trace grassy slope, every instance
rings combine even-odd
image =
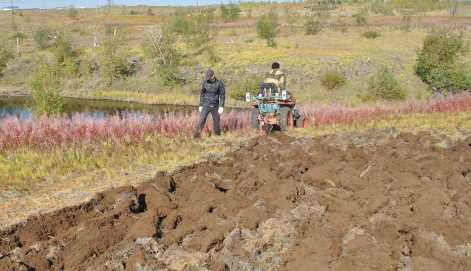
[[[234,134],[218,138],[209,138],[196,142],[186,138],[171,139],[159,137],[151,137],[146,142],[136,145],[115,146],[107,144],[72,146],[54,149],[46,152],[39,150],[25,149],[0,156],[0,177],[1,181],[0,205],[4,211],[0,215],[0,226],[20,221],[32,214],[79,203],[92,197],[95,193],[114,187],[138,184],[151,178],[159,171],[172,170],[181,166],[191,164],[211,156],[216,157],[236,148],[244,141],[255,135],[250,133],[242,136]],[[381,119],[366,123],[295,130],[288,132],[293,136],[320,136],[330,134],[364,133],[371,129],[394,129],[400,132],[410,132],[431,131],[441,134],[447,134],[459,138],[463,130],[471,131],[471,112],[454,114],[443,113],[406,115],[399,117]],[[439,147],[446,147],[447,142],[443,142]]]
[[[110,142],[70,145],[62,147],[56,147],[50,150],[36,149],[29,147],[21,148],[15,151],[10,151],[0,154],[0,189],[5,190],[11,190],[30,191],[35,189],[36,185],[40,186],[45,182],[53,182],[72,179],[76,176],[80,176],[84,180],[88,179],[92,182],[105,182],[121,172],[127,172],[139,178],[140,169],[147,168],[146,174],[151,174],[157,170],[166,171],[182,165],[192,163],[210,154],[223,153],[230,149],[231,144],[242,141],[249,135],[241,136],[230,134],[222,138],[208,138],[202,141],[194,141],[184,137],[170,138],[158,136],[150,136],[143,142],[135,144],[125,144],[117,145]],[[108,177],[101,180],[93,178],[97,175],[103,174]]]
[[[15,223],[24,219],[31,214],[80,203],[92,197],[97,193],[115,187],[138,184],[149,180],[158,172],[169,171],[213,157],[219,157],[225,153],[238,147],[242,141],[253,135],[249,134],[243,136],[233,134],[218,138],[208,138],[201,141],[195,141],[181,137],[172,139],[161,137],[149,137],[146,142],[134,145],[125,145],[117,146],[109,144],[100,144],[69,146],[46,151],[42,150],[24,149],[0,155],[0,205],[4,211],[0,215],[0,228],[5,225]]]
[[[321,33],[315,36],[304,36],[302,13],[304,9],[302,5],[273,5],[248,5],[243,7],[243,16],[238,22],[229,24],[217,23],[221,27],[216,38],[216,52],[223,60],[213,68],[226,80],[229,91],[234,88],[237,82],[249,77],[262,78],[273,60],[281,61],[288,74],[290,90],[296,94],[301,103],[322,103],[339,102],[356,105],[361,102],[357,96],[364,91],[368,77],[380,66],[385,65],[392,67],[406,90],[409,98],[422,98],[428,95],[426,87],[414,74],[415,55],[427,31],[421,27],[413,28],[409,33],[398,30],[402,16],[368,16],[369,26],[357,27],[350,15],[363,7],[359,6],[347,6],[334,12],[332,16],[324,21],[326,25]],[[22,16],[16,16],[20,30],[28,35],[22,46],[23,54],[21,59],[32,62],[35,56],[45,52],[38,52],[30,34],[42,24],[57,29],[66,29],[70,32],[76,47],[81,49],[85,57],[89,58],[96,54],[91,48],[94,36],[103,37],[104,24],[116,24],[120,26],[118,34],[123,38],[121,50],[131,56],[144,56],[142,45],[145,41],[145,31],[156,27],[172,12],[171,8],[153,9],[155,16],[145,16],[146,8],[114,8],[111,15],[106,15],[103,10],[80,10],[78,19],[74,20],[67,17],[65,11],[31,12],[24,12]],[[201,56],[195,59],[187,60],[191,65],[198,65],[199,69],[190,68],[188,76],[191,81],[186,86],[174,88],[162,88],[152,76],[149,60],[144,58],[145,64],[143,70],[137,77],[119,81],[109,88],[101,86],[97,77],[69,78],[66,83],[65,94],[71,96],[111,98],[130,100],[172,103],[193,104],[197,103],[200,72],[209,66],[207,56]],[[257,38],[255,27],[256,17],[272,9],[280,14],[282,26],[277,41],[279,45],[276,49],[266,47],[265,42]],[[348,79],[347,85],[333,92],[323,89],[320,85],[319,77],[324,71],[339,69],[346,72]],[[454,18],[439,16],[444,11],[435,11],[414,17],[411,25],[430,26],[456,22],[462,25],[470,21],[463,17]],[[28,89],[28,72],[16,72],[12,68],[0,82],[0,88],[5,89]],[[367,30],[375,30],[381,32],[381,37],[372,41],[361,36]],[[346,32],[333,30],[328,25],[339,22],[348,26]],[[10,19],[8,13],[0,12],[0,24],[8,26]],[[241,103],[229,98],[228,105],[240,105]],[[137,11],[141,15],[128,15],[131,9]],[[467,30],[464,34],[469,41],[471,35]],[[252,18],[248,17],[248,8],[252,9]],[[294,19],[289,19],[289,14],[294,15]],[[11,31],[4,29],[4,34]]]

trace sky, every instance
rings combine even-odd
[[[38,0],[13,0],[13,5],[22,8],[46,8],[65,7],[69,6],[82,7],[93,7],[106,5],[107,0]],[[211,4],[216,4],[233,2],[238,4],[239,0],[178,0],[174,1],[170,0],[113,0],[114,5],[128,5],[132,6],[137,5],[149,5],[153,6],[172,5],[196,5],[197,1],[199,5]],[[0,0],[0,8],[10,6],[10,0]]]

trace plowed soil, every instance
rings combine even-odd
[[[223,159],[207,162],[184,168],[171,174],[161,174],[148,183],[135,187],[124,187],[99,194],[92,201],[52,213],[31,218],[0,233],[0,270],[251,270],[411,270],[471,270],[471,138],[454,142],[445,138],[424,134],[397,134],[393,132],[373,132],[367,135],[331,136],[319,138],[292,138],[282,134],[271,137],[254,139]]]

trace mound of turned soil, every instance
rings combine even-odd
[[[52,213],[31,218],[0,233],[0,270],[245,270],[249,271],[264,270],[428,270],[471,270],[471,137],[457,142],[427,134],[413,135],[382,131],[364,135],[330,136],[319,138],[293,138],[283,135],[254,139],[235,152],[221,159],[184,168],[171,174],[161,174],[151,181],[136,187],[124,187],[99,194],[92,201]]]

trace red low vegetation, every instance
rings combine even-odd
[[[100,118],[87,117],[83,114],[78,114],[72,117],[48,117],[24,119],[20,119],[16,117],[8,117],[0,120],[0,151],[13,150],[23,146],[46,148],[68,144],[75,144],[110,141],[116,144],[140,142],[150,135],[160,135],[173,137],[181,135],[186,136],[191,135],[198,117],[197,112],[189,114],[178,113],[161,116],[143,115],[129,115],[122,118],[115,116]],[[364,106],[352,108],[340,105],[318,106],[312,105],[302,106],[301,110],[306,117],[310,125],[321,126],[337,124],[351,124],[355,122],[368,121],[395,114],[443,112],[461,112],[471,110],[471,95],[457,95],[423,102],[412,101],[397,105],[369,106]],[[231,132],[248,130],[250,126],[250,112],[237,112],[233,111],[222,116],[222,127],[225,132]],[[205,134],[210,134],[211,124],[205,128]]]
[[[433,99],[426,101],[409,101],[401,104],[387,105],[379,105],[371,106],[367,105],[358,107],[348,107],[341,105],[331,105],[319,107],[312,105],[302,106],[301,110],[310,124],[318,127],[327,125],[342,124],[351,124],[355,122],[369,121],[391,115],[396,115],[412,113],[427,113],[440,112],[444,113],[463,112],[471,110],[471,94],[461,94],[457,95]]]

